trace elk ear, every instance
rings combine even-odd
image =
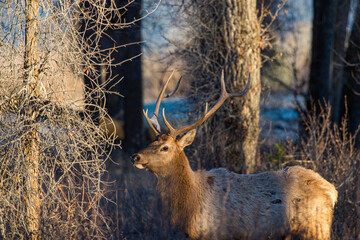
[[[191,144],[193,141],[196,135],[196,129],[193,129],[189,131],[182,136],[177,140],[177,142],[181,149],[182,149]]]

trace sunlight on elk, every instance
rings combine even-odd
[[[330,239],[334,207],[337,197],[337,192],[334,186],[319,175],[313,171],[299,166],[290,167],[277,171],[254,174],[236,174],[223,168],[213,169],[209,171],[201,170],[193,171],[183,149],[192,143],[196,134],[195,128],[205,122],[229,97],[239,97],[245,94],[250,87],[250,75],[245,90],[238,93],[227,93],[225,85],[223,72],[221,78],[221,92],[218,102],[208,111],[207,103],[204,113],[197,122],[179,129],[174,129],[166,119],[164,109],[162,114],[169,133],[161,134],[160,125],[157,120],[160,104],[163,98],[171,96],[176,90],[167,95],[163,95],[171,76],[164,85],[158,97],[154,114],[150,119],[144,110],[145,117],[158,137],[146,148],[131,157],[135,167],[148,170],[155,174],[158,180],[157,187],[164,204],[169,209],[172,223],[182,229],[190,238],[197,239],[324,239]]]

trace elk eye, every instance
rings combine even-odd
[[[167,151],[168,150],[168,146],[163,146],[165,147],[161,148],[161,151]]]

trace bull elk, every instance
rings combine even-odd
[[[184,152],[184,148],[192,143],[196,134],[195,128],[201,124],[207,119],[230,97],[240,97],[248,91],[250,83],[250,75],[245,89],[239,93],[228,93],[225,87],[223,72],[221,78],[221,94],[217,103],[208,112],[208,105],[206,105],[204,114],[197,122],[179,129],[174,129],[166,119],[164,108],[162,113],[165,124],[169,130],[169,134],[161,134],[160,126],[157,119],[160,103],[165,96],[164,93],[170,78],[164,85],[158,97],[154,114],[150,119],[145,111],[146,119],[158,138],[146,148],[131,157],[135,167],[148,170],[155,174],[158,180],[157,187],[164,203],[168,203],[172,224],[179,226],[190,238],[197,239],[305,239],[330,239],[331,228],[334,208],[337,197],[336,188],[314,171],[298,166],[290,167],[277,171],[254,174],[236,174],[223,168],[213,169],[209,171],[201,170],[193,171]]]

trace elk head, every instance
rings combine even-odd
[[[192,143],[196,133],[195,128],[177,139],[167,134],[159,135],[155,141],[151,143],[148,147],[144,149],[137,154],[133,155],[132,158],[134,166],[140,169],[144,169],[149,170],[159,176],[165,177],[170,174],[175,167],[182,166],[186,166],[186,163],[184,159],[184,155],[183,149]],[[176,166],[173,165],[176,164]]]
[[[148,123],[157,136],[156,140],[149,145],[149,146],[138,153],[132,156],[132,161],[135,167],[152,171],[157,175],[163,176],[168,174],[170,169],[175,165],[177,166],[185,166],[188,164],[183,149],[192,143],[196,134],[195,128],[200,125],[219,109],[226,99],[233,97],[239,97],[243,95],[248,91],[250,83],[250,74],[249,76],[247,84],[244,90],[238,93],[227,93],[224,80],[224,74],[222,71],[221,78],[221,94],[216,104],[208,111],[208,104],[205,105],[205,111],[199,120],[192,124],[179,129],[173,128],[167,120],[165,116],[165,108],[162,113],[165,124],[169,130],[169,133],[165,134],[161,134],[160,125],[157,118],[161,101],[165,98],[169,97],[174,94],[178,87],[181,79],[178,82],[175,88],[171,93],[164,95],[167,86],[173,74],[173,72],[164,85],[157,99],[157,100],[153,116],[149,119],[148,115],[148,111],[144,111],[144,115]]]

